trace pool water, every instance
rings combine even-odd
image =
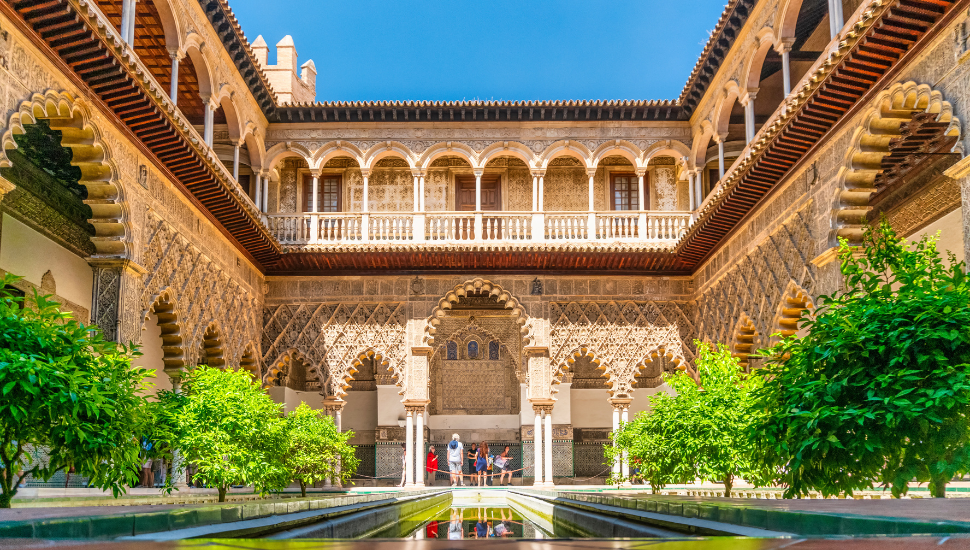
[[[411,531],[407,533],[400,533],[398,537],[417,539],[432,539],[455,540],[495,538],[520,538],[529,539],[544,538],[552,536],[534,523],[509,507],[447,507],[425,517],[417,518],[413,521],[403,522],[402,526]],[[389,533],[382,532],[373,534],[372,538],[385,538]]]

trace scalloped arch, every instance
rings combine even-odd
[[[519,332],[522,338],[523,347],[528,346],[532,340],[530,332],[529,317],[524,308],[514,296],[499,285],[481,278],[476,278],[456,286],[439,300],[438,304],[432,311],[426,323],[424,341],[430,346],[434,346],[437,329],[446,313],[462,297],[470,293],[487,293],[496,297],[504,306],[514,318],[519,328]]]
[[[51,128],[62,133],[61,146],[71,149],[73,156],[71,164],[81,170],[79,183],[87,188],[88,196],[84,201],[92,210],[93,217],[88,220],[95,229],[95,234],[91,239],[96,251],[95,258],[129,258],[131,234],[128,222],[128,214],[119,176],[100,131],[91,121],[90,111],[83,100],[69,93],[50,90],[43,94],[34,94],[30,100],[23,102],[9,117],[6,131],[2,134],[2,151],[0,155],[0,167],[9,167],[13,165],[6,154],[6,150],[18,148],[13,136],[25,133],[24,125],[36,124],[38,120],[47,120]]]
[[[538,166],[543,170],[547,169],[550,162],[555,158],[562,156],[571,156],[582,162],[583,166],[588,169],[595,167],[591,164],[592,152],[581,143],[569,140],[562,140],[554,143],[549,146],[539,155]]]
[[[943,135],[957,138],[951,152],[963,154],[960,138],[962,130],[960,120],[954,115],[952,105],[944,100],[941,93],[927,85],[910,82],[894,84],[877,96],[872,107],[864,117],[864,122],[853,138],[853,144],[846,153],[844,166],[840,174],[842,180],[833,213],[834,237],[846,238],[852,245],[861,243],[864,223],[871,208],[869,204],[872,194],[876,192],[875,181],[883,171],[882,160],[892,153],[891,142],[903,138],[903,125],[913,120],[914,116],[921,114],[929,115],[933,122],[947,124]]]

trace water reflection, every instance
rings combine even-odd
[[[452,507],[440,511],[432,517],[424,519],[424,523],[415,530],[409,538],[420,539],[445,539],[450,540],[504,538],[524,538],[529,539],[544,538],[544,532],[530,521],[508,507]]]

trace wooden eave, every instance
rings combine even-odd
[[[0,10],[80,88],[107,113],[114,115],[112,122],[165,174],[204,212],[237,248],[263,271],[275,265],[280,255],[279,246],[263,226],[253,205],[242,196],[241,190],[217,168],[218,158],[194,137],[190,126],[168,99],[166,92],[158,89],[134,55],[87,0],[9,0],[0,3]]]
[[[970,0],[876,0],[868,12],[847,34],[839,49],[825,61],[797,94],[790,96],[788,109],[768,123],[750,147],[742,162],[706,205],[695,223],[678,244],[676,254],[691,270],[696,270],[767,196],[806,159],[810,157],[839,124],[847,120],[875,94],[882,90],[912,53],[917,51],[954,17],[970,5]],[[909,142],[925,145],[918,136]],[[896,157],[890,157],[886,168],[891,168]]]

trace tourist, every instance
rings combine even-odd
[[[499,475],[499,485],[511,485],[512,479],[512,470],[511,466],[512,458],[510,450],[510,446],[506,445],[502,453],[494,459],[495,472]],[[504,481],[506,474],[508,477],[508,481],[506,484]]]
[[[448,458],[451,486],[455,486],[459,483],[464,486],[462,471],[463,444],[459,440],[459,434],[453,434],[453,439],[448,445],[447,458]]]
[[[406,447],[406,443],[401,443],[402,451],[402,477],[400,482],[399,487],[404,487],[406,480],[406,468],[407,462]]]
[[[153,463],[152,459],[146,456],[143,462],[142,467],[141,485],[144,487],[150,488],[154,486],[154,473],[152,467]]]
[[[426,466],[426,485],[433,486],[435,481],[436,474],[438,467],[438,456],[436,453],[433,444],[429,449],[425,462]]]
[[[493,531],[493,536],[502,538],[506,537],[513,536],[510,523],[512,520],[512,515],[510,510],[507,519],[506,514],[504,509],[500,510],[501,520],[496,522]]]
[[[457,508],[452,508],[448,534],[448,540],[460,540],[464,538],[463,523],[463,509]],[[457,441],[457,434],[456,434],[453,441]],[[461,463],[459,460],[459,467]]]
[[[477,475],[476,463],[477,459],[477,444],[473,442],[470,449],[467,454],[468,465],[468,469],[470,476],[474,479]]]
[[[475,466],[478,478],[478,486],[483,486],[487,476],[488,458],[488,447],[487,443],[483,441],[479,447],[476,457]]]
[[[483,539],[488,537],[488,533],[489,527],[487,520],[487,512],[483,515],[483,511],[480,507],[478,510],[478,520],[475,526],[474,530],[475,534],[475,538],[479,538]]]

